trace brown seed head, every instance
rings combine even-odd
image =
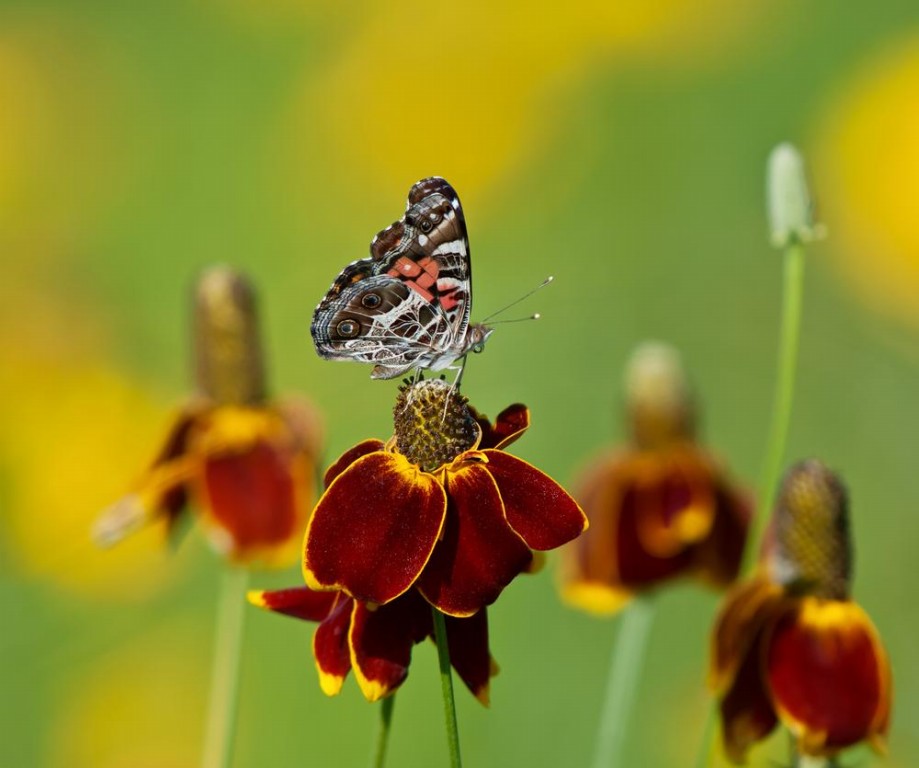
[[[774,514],[775,549],[769,562],[775,579],[795,591],[824,598],[842,600],[848,598],[852,563],[852,553],[849,532],[847,492],[839,477],[818,460],[811,459],[794,464],[785,474]]]
[[[626,405],[634,442],[641,448],[657,448],[675,440],[692,438],[694,433],[694,408],[688,381],[677,351],[668,345],[655,342],[646,342],[637,348],[628,362],[625,377]]]
[[[457,456],[475,445],[481,431],[467,405],[467,399],[440,379],[423,381],[401,388],[394,409],[394,422],[396,446],[399,452],[426,471],[432,471],[452,461]]]
[[[194,343],[197,386],[201,394],[220,405],[253,405],[264,401],[266,395],[262,351],[259,337],[255,293],[250,283],[243,275],[228,267],[218,266],[206,270],[199,278],[194,287]]]

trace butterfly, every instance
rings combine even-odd
[[[462,207],[454,188],[441,177],[430,177],[416,182],[409,191],[405,214],[401,219],[377,234],[370,245],[370,256],[347,265],[314,311],[310,332],[318,355],[325,358],[374,363],[371,379],[391,379],[414,369],[439,371],[452,368],[471,351],[479,352],[494,329],[482,324],[470,324],[471,302],[471,267],[468,236]]]

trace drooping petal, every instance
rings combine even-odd
[[[371,453],[384,449],[384,443],[376,439],[368,439],[351,448],[341,455],[327,470],[324,476],[324,487],[327,489],[336,478],[346,469],[358,459]]]
[[[358,683],[365,698],[372,702],[391,694],[407,677],[411,656],[412,646],[432,632],[432,622],[430,606],[413,590],[391,603],[370,608],[366,603],[355,601],[352,613],[349,641],[351,661]]]
[[[645,465],[630,481],[636,495],[638,535],[644,550],[657,557],[671,557],[704,538],[710,531],[715,512],[714,478],[705,460],[689,451],[676,450],[671,453],[648,453],[637,456],[634,463]]]
[[[736,587],[726,597],[716,621],[712,636],[709,680],[711,688],[720,694],[727,690],[733,683],[738,670],[750,652],[755,639],[759,636],[765,624],[777,615],[783,602],[783,589],[764,576],[759,576]]]
[[[809,598],[802,599],[795,610],[788,613],[777,623],[769,641],[766,663],[769,687],[780,718],[798,738],[801,750],[812,755],[830,755],[842,747],[883,736],[889,708],[889,665],[879,637],[870,619],[855,602]]]
[[[188,453],[188,444],[201,409],[190,406],[177,415],[170,427],[163,445],[149,468],[132,492],[118,500],[103,511],[93,525],[92,537],[99,546],[112,546],[157,518],[165,517],[170,535],[175,533],[181,513],[187,508],[188,483],[198,471],[198,460]]]
[[[445,622],[451,663],[456,672],[476,698],[485,706],[489,706],[489,679],[498,673],[498,668],[489,651],[487,614],[484,608],[471,617],[461,618],[447,616]]]
[[[504,503],[507,520],[510,525],[532,549],[545,550],[556,548],[578,536],[588,527],[588,521],[582,510],[568,493],[550,477],[521,459],[501,451],[490,449],[482,452],[487,456],[487,469],[495,480]]]
[[[329,614],[337,600],[338,596],[336,592],[321,592],[312,590],[304,586],[275,590],[250,590],[247,594],[247,599],[251,604],[261,608],[300,619],[318,622],[323,621]]]
[[[738,575],[746,542],[752,511],[750,500],[742,493],[729,486],[725,481],[721,480],[717,488],[714,520],[708,535],[694,550],[692,568],[703,579],[716,586],[724,586],[731,583]]]
[[[637,589],[653,587],[666,580],[686,573],[692,561],[692,549],[685,547],[670,556],[658,556],[646,550],[639,534],[639,519],[641,511],[640,492],[630,485],[617,485],[611,508],[606,512],[613,518],[615,555],[614,561],[619,582],[629,588]]]
[[[447,471],[448,512],[443,534],[417,583],[418,588],[425,598],[447,615],[469,616],[497,599],[504,587],[531,563],[532,555],[530,549],[508,524],[498,487],[484,463],[464,465],[456,471]]]
[[[151,471],[170,463],[186,454],[191,434],[203,408],[194,404],[185,407],[176,417],[170,428],[165,442],[151,467]],[[178,482],[160,490],[159,502],[155,503],[155,508],[168,516],[170,532],[174,529],[176,520],[187,505],[188,488],[184,482]]]
[[[478,446],[479,450],[490,449],[503,449],[518,439],[530,427],[530,411],[524,404],[513,404],[502,411],[492,425],[487,419],[475,413],[475,417],[482,430],[482,436]]]
[[[304,550],[304,578],[313,589],[341,589],[359,600],[385,604],[404,593],[415,581],[428,561],[442,529],[447,504],[444,489],[434,476],[422,472],[399,454],[376,451],[365,455],[354,462],[333,481],[320,500],[307,527]]]
[[[221,551],[237,559],[246,560],[262,556],[273,547],[282,547],[299,537],[299,525],[304,515],[298,508],[291,456],[285,448],[263,440],[258,440],[242,452],[211,455],[204,459],[201,482],[204,501],[201,511],[203,523],[214,545]]]
[[[726,754],[735,764],[744,762],[747,752],[752,745],[766,737],[776,726],[777,718],[763,680],[762,647],[764,631],[753,637],[742,658],[736,673],[720,704],[722,724],[722,733]]]
[[[352,618],[352,609],[356,602],[340,593],[332,593],[335,602],[332,610],[320,624],[313,636],[313,652],[321,688],[326,695],[333,696],[339,693],[352,663],[349,641],[349,628]]]

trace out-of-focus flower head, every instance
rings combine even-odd
[[[818,460],[807,460],[790,467],[784,478],[758,574],[729,594],[716,623],[713,637],[711,682],[719,697],[726,751],[731,760],[742,763],[749,748],[770,733],[780,721],[794,734],[800,754],[826,758],[849,746],[866,740],[882,751],[890,713],[891,676],[886,653],[871,619],[849,596],[852,559],[846,490],[838,477]]]
[[[319,419],[311,407],[301,401],[271,402],[267,398],[254,291],[244,276],[224,266],[206,270],[196,283],[194,293],[194,339],[197,393],[176,416],[155,460],[130,493],[108,508],[94,525],[94,536],[101,545],[113,544],[152,519],[167,518],[172,530],[189,504],[194,508],[213,547],[232,561],[273,565],[289,564],[295,557],[314,492],[314,469],[320,441]]]
[[[486,606],[493,603],[514,577],[535,567],[534,552],[556,548],[584,531],[588,522],[577,504],[551,477],[503,450],[529,427],[529,413],[523,405],[509,406],[492,425],[468,406],[466,399],[442,380],[427,380],[402,388],[394,410],[395,436],[386,443],[368,439],[348,451],[329,468],[325,478],[326,489],[310,519],[304,543],[304,574],[308,588],[254,593],[249,598],[261,607],[321,622],[314,638],[314,652],[323,690],[334,695],[352,666],[366,699],[373,701],[394,691],[407,675],[411,646],[432,634],[431,606],[445,614],[451,660],[461,678],[480,700],[487,701],[488,681],[496,669],[488,651]]]
[[[695,442],[695,409],[686,376],[676,350],[659,343],[646,343],[635,351],[626,369],[626,410],[631,432],[629,443],[594,462],[579,483],[577,494],[592,524],[588,533],[565,548],[561,576],[562,599],[577,607],[598,615],[610,615],[621,609],[634,595],[682,575],[696,575],[717,586],[727,585],[737,576],[751,511],[744,495],[735,489],[718,463]]]

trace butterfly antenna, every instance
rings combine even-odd
[[[486,323],[491,319],[498,316],[531,296],[535,293],[548,285],[554,280],[554,276],[549,275],[543,282],[520,297],[487,317],[480,322]],[[522,318],[526,320],[531,318]]]
[[[541,313],[534,313],[534,314],[524,317],[512,319],[500,320],[494,321],[491,325],[514,323],[541,319]]]

